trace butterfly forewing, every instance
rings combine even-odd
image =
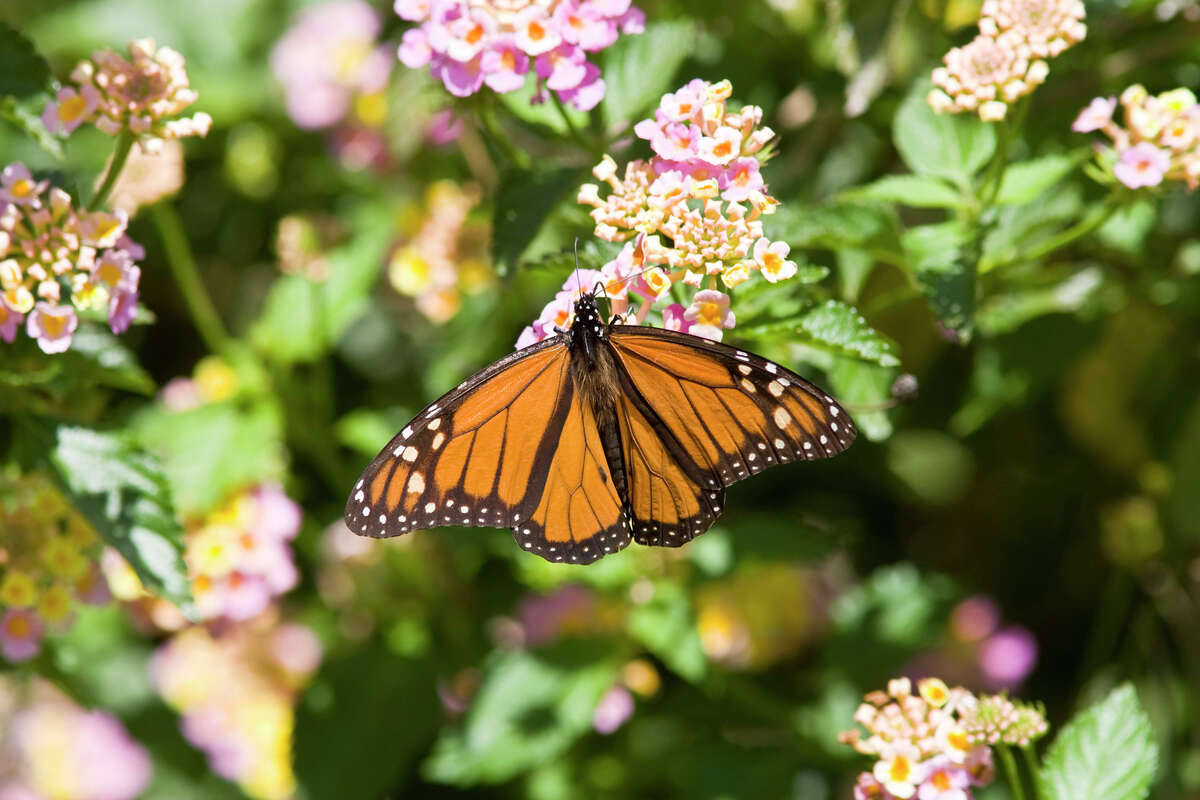
[[[857,432],[843,409],[819,388],[784,367],[741,350],[693,336],[648,327],[614,326],[609,339],[633,387],[658,417],[666,431],[686,452],[691,474],[712,473],[722,485],[729,485],[774,464],[833,456],[852,444]],[[639,502],[631,485],[631,500],[636,511]]]
[[[529,491],[539,467],[544,474],[554,445],[529,447],[529,430],[542,431],[554,425],[554,414],[565,415],[565,403],[561,401],[567,364],[567,350],[556,340],[522,350],[480,372],[425,409],[388,444],[363,473],[348,501],[344,519],[351,530],[364,536],[385,537],[441,525],[510,527],[529,517],[540,497],[530,499]]]

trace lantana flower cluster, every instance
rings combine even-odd
[[[668,298],[675,283],[697,289],[689,306],[673,303],[662,310],[664,326],[717,340],[736,323],[728,295],[717,287],[734,288],[758,272],[769,282],[784,280],[798,273],[786,243],[770,241],[764,234],[760,216],[774,212],[777,205],[759,171],[770,155],[774,131],[761,124],[763,109],[747,105],[735,111],[726,107],[733,88],[727,79],[717,83],[695,80],[662,98],[653,118],[641,121],[633,128],[639,137],[648,141],[655,155],[651,159],[631,161],[620,176],[617,163],[607,155],[592,171],[607,191],[602,198],[600,184],[583,184],[578,195],[579,203],[591,206],[596,236],[609,242],[626,242],[619,255],[596,272],[574,272],[537,320],[520,335],[519,348],[553,335],[555,328],[570,325],[573,300],[599,283],[613,303],[614,314],[623,314],[637,302],[635,320],[643,322],[656,302]]]
[[[308,628],[264,615],[250,624],[240,625],[217,636],[202,627],[190,627],[176,634],[157,650],[151,662],[151,681],[161,697],[182,715],[181,725],[184,738],[206,754],[210,768],[222,777],[237,783],[246,794],[259,800],[282,800],[294,796],[297,787],[291,759],[295,700],[322,660],[322,644]]]
[[[886,692],[870,692],[855,713],[855,720],[863,727],[841,733],[839,739],[863,754],[877,758],[872,769],[859,775],[854,792],[855,800],[889,800],[915,797],[921,800],[971,800],[972,789],[992,783],[995,772],[992,745],[1025,746],[1045,734],[1047,726],[1041,710],[1015,704],[1003,697],[978,697],[961,687],[949,688],[941,679],[927,678],[919,681],[917,694],[906,677],[890,681]]]
[[[0,679],[0,729],[5,735],[0,737],[0,797],[10,800],[133,800],[141,795],[149,784],[152,770],[151,759],[143,746],[131,737],[120,720],[105,711],[89,710],[79,706],[47,682],[39,679],[22,687],[14,681]]]
[[[8,662],[23,662],[38,655],[44,636],[49,632],[66,632],[72,624],[78,604],[103,605],[111,599],[97,563],[102,545],[91,527],[48,480],[33,475],[10,481],[0,481],[0,564],[0,654]]]
[[[430,321],[440,324],[454,317],[460,308],[463,294],[475,294],[487,288],[492,282],[493,272],[486,259],[488,227],[470,220],[470,213],[480,200],[480,191],[473,185],[460,185],[450,181],[438,181],[426,190],[423,210],[417,211],[415,230],[410,238],[393,251],[388,264],[388,279],[397,292],[413,298],[417,309]]]
[[[301,508],[276,485],[263,485],[236,495],[201,521],[188,526],[185,536],[185,558],[198,611],[204,620],[246,621],[261,614],[275,598],[294,587],[299,577],[289,542],[300,533]]]
[[[644,30],[644,13],[627,0],[396,0],[395,9],[401,18],[420,24],[405,32],[398,52],[400,61],[412,69],[428,66],[451,94],[465,98],[485,86],[500,94],[522,89],[532,69],[539,86],[534,101],[544,101],[547,91],[555,91],[561,100],[584,112],[591,109],[603,98],[606,88],[599,69],[587,56],[613,45],[620,33],[633,34]]]
[[[127,217],[124,213],[91,212],[75,208],[70,195],[46,181],[37,181],[22,163],[13,163],[0,172],[0,338],[12,344],[22,323],[29,337],[35,339],[46,354],[60,353],[68,349],[79,323],[77,312],[92,310],[104,311],[113,333],[124,333],[136,315],[140,269],[135,262],[145,257],[144,249],[126,235]]]
[[[126,130],[135,134],[142,150],[153,153],[161,148],[162,140],[207,135],[212,123],[211,116],[201,111],[187,118],[180,114],[197,100],[197,93],[190,87],[183,56],[169,47],[156,48],[154,40],[147,38],[129,42],[129,60],[110,50],[96,51],[91,58],[80,62],[70,74],[71,85],[64,86],[43,112],[42,119],[49,132],[69,134],[84,123],[91,123],[112,137]]]
[[[308,129],[327,128],[345,120],[351,113],[367,124],[382,124],[383,95],[393,64],[389,48],[377,40],[383,24],[379,12],[363,0],[340,0],[308,6],[299,13],[295,22],[274,47],[271,56],[272,71],[284,87],[287,113],[298,126]]]
[[[1200,186],[1200,107],[1193,92],[1184,87],[1151,96],[1141,84],[1135,84],[1124,90],[1119,99],[1124,114],[1125,126],[1118,125],[1113,117],[1119,100],[1112,97],[1096,97],[1079,115],[1071,127],[1077,132],[1101,131],[1111,139],[1116,158],[1111,170],[1118,181],[1133,189],[1158,185],[1165,181],[1185,181],[1190,191]]]
[[[934,70],[932,76],[934,88],[927,97],[930,105],[937,113],[975,111],[984,121],[999,121],[1005,117],[1010,104],[1032,91],[1045,80],[1049,72],[1048,60],[1086,37],[1085,10],[1083,0],[984,0],[978,34],[968,45],[951,49],[943,58],[944,66]]]

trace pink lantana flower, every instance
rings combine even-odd
[[[482,57],[481,64],[484,74],[484,81],[492,90],[501,93],[508,93],[521,88],[524,84],[530,65],[529,57],[512,43],[500,43],[495,48],[488,51]]]
[[[7,343],[12,343],[15,339],[18,330],[25,317],[9,307],[1,297],[0,299],[0,337]]]
[[[734,313],[729,309],[730,297],[725,293],[715,290],[703,290],[696,293],[691,304],[684,313],[684,319],[692,324],[688,333],[720,342],[723,336],[723,330],[733,328],[736,322]]]
[[[26,609],[13,609],[8,610],[0,619],[0,651],[6,660],[16,663],[28,660],[36,656],[40,651],[40,643],[43,629],[41,621],[34,613]]]
[[[634,703],[632,695],[624,686],[613,686],[601,699],[595,710],[593,717],[593,724],[595,729],[602,734],[611,734],[621,727],[632,715],[634,710]]]
[[[1093,99],[1087,107],[1082,110],[1072,125],[1072,131],[1083,133],[1099,130],[1103,128],[1112,121],[1117,102],[1116,97],[1098,97]]]
[[[41,118],[48,131],[55,134],[69,134],[89,119],[100,99],[99,92],[89,84],[84,84],[78,89],[72,86],[60,88],[54,102],[49,103],[44,110]]]
[[[594,3],[567,0],[558,6],[554,14],[554,19],[564,40],[592,52],[605,49],[616,41],[618,34],[617,24],[612,16],[601,11]]]
[[[30,171],[24,164],[18,162],[6,166],[0,173],[0,199],[17,206],[36,206],[40,194],[46,190],[49,182],[45,181],[38,182],[34,180]]]
[[[579,111],[586,112],[597,106],[603,98],[606,91],[605,81],[600,77],[601,73],[600,68],[588,61],[585,65],[584,77],[575,87],[561,91],[560,96],[564,101]]]
[[[546,87],[556,92],[574,88],[582,82],[586,75],[586,56],[580,48],[567,42],[558,47],[538,56],[535,63],[536,74],[544,81]]]
[[[678,303],[673,303],[662,310],[663,326],[665,329],[688,333],[692,327],[692,323],[686,319],[685,314],[687,309],[682,305]]]
[[[1165,174],[1170,167],[1170,152],[1146,142],[1141,142],[1123,151],[1118,162],[1113,169],[1114,176],[1122,183],[1132,189],[1155,186],[1161,183]]]
[[[69,306],[56,306],[46,302],[38,302],[26,321],[26,329],[29,336],[36,339],[41,350],[49,355],[66,351],[70,346],[73,334],[78,325],[78,319],[73,308]]]
[[[925,776],[917,791],[917,800],[969,800],[971,796],[967,788],[970,784],[970,777],[965,768],[944,757],[936,757],[925,763]]]

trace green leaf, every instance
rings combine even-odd
[[[628,622],[630,634],[643,643],[649,651],[680,676],[691,682],[697,682],[706,675],[707,659],[702,647],[687,593],[676,583],[659,582],[655,584],[653,598],[648,602],[633,609]]]
[[[6,23],[0,21],[0,95],[23,99],[51,89],[51,71],[47,62],[38,52],[30,39]]]
[[[886,209],[874,206],[835,202],[818,205],[789,204],[766,220],[765,227],[769,228],[771,240],[783,240],[794,248],[817,248],[837,250],[848,247],[895,252],[900,249],[899,227],[895,214]]]
[[[943,326],[958,333],[964,342],[969,340],[972,330],[975,300],[975,270],[965,259],[963,248],[968,235],[954,222],[912,228],[904,234],[903,245],[918,280],[930,303],[931,309]]]
[[[118,432],[105,432],[63,425],[53,431],[54,445],[50,458],[74,504],[107,542],[121,553],[147,588],[184,607],[190,605],[190,590],[182,555],[182,530],[171,503],[171,493],[161,465],[154,457],[139,447],[132,437]]]
[[[1016,205],[1028,203],[1056,184],[1088,156],[1086,150],[1072,155],[1054,154],[1010,165],[1005,170],[995,202],[1001,205]]]
[[[381,206],[361,209],[352,226],[352,234],[346,244],[328,253],[329,278],[319,284],[299,275],[282,276],[272,284],[259,317],[250,328],[249,338],[257,349],[282,364],[315,360],[332,348],[344,332],[368,310],[370,292],[383,270],[386,253],[394,236],[393,221],[387,208]]]
[[[1074,717],[1060,732],[1047,752],[1041,774],[1042,791],[1053,800],[1140,800],[1148,796],[1158,761],[1158,749],[1150,721],[1142,707],[1133,686],[1124,683],[1102,701]]]
[[[73,337],[70,349],[59,358],[66,358],[72,371],[87,382],[102,386],[119,389],[147,396],[153,395],[156,387],[155,382],[136,360],[136,356],[113,334],[95,325],[81,325]]]
[[[841,193],[839,199],[850,202],[869,203],[873,202],[898,204],[911,207],[952,208],[961,205],[963,201],[959,192],[939,178],[930,176],[914,175],[889,175],[869,184]]]
[[[438,741],[423,768],[427,779],[460,786],[504,782],[531,768],[559,757],[591,727],[594,710],[603,694],[616,682],[617,662],[604,654],[612,649],[610,643],[565,642],[559,652],[510,652],[495,657],[460,729],[448,730]]]
[[[610,127],[619,122],[632,121],[648,113],[664,94],[676,86],[675,74],[692,49],[696,34],[692,23],[681,21],[666,21],[648,24],[642,34],[621,37],[605,53],[604,77],[606,89],[602,104],[604,118]]]
[[[1049,314],[1075,312],[1089,304],[1103,284],[1103,272],[1097,267],[1089,267],[1052,286],[1011,291],[991,297],[977,310],[976,323],[980,331],[988,335],[996,335],[1013,331],[1032,319]]]
[[[582,172],[577,168],[549,167],[536,167],[528,172],[511,168],[503,172],[496,196],[493,217],[493,259],[499,272],[504,275],[516,267],[522,255],[565,193],[578,185]]]
[[[527,81],[520,89],[497,95],[509,113],[526,123],[546,128],[559,135],[567,135],[569,131],[568,125],[554,102],[550,101],[535,103],[531,101],[539,89],[536,81]],[[568,104],[563,104],[563,108],[577,129],[586,129],[588,125],[588,115],[575,109]]]
[[[209,404],[185,411],[172,412],[157,408],[144,412],[135,423],[140,439],[162,456],[167,477],[181,512],[186,515],[202,514],[212,509],[232,492],[267,479],[277,478],[282,468],[282,424],[277,412],[263,404],[241,406],[233,401]]]
[[[832,299],[804,314],[799,323],[799,331],[807,336],[812,343],[836,353],[873,362],[885,367],[899,365],[899,359],[894,355],[892,343],[884,336],[868,325],[857,309],[845,303]]]
[[[875,409],[891,400],[890,389],[896,374],[895,368],[887,367],[853,358],[838,356],[828,373],[833,394],[849,410],[858,429],[871,441],[882,441],[891,435],[893,427],[886,411]]]
[[[919,82],[902,103],[893,121],[893,134],[896,147],[905,162],[914,173],[944,178],[961,187],[969,186],[972,178],[992,157],[996,144],[996,133],[992,125],[981,120],[974,114],[936,114],[925,100],[931,86],[926,82]]]
[[[40,117],[41,110],[50,99],[49,93],[42,93],[18,102],[15,98],[9,97],[0,98],[0,118],[7,121],[35,142],[38,147],[57,161],[63,161],[64,155],[61,140],[47,130]]]
[[[1120,209],[1096,232],[1099,239],[1106,245],[1135,257],[1145,252],[1144,242],[1159,220],[1155,202],[1149,199],[1143,198]]]
[[[590,239],[579,245],[577,256],[574,250],[563,250],[546,254],[537,260],[526,262],[523,268],[548,271],[565,278],[576,268],[598,270],[618,256],[624,244],[596,239]]]

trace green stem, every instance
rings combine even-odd
[[[1092,214],[1056,236],[1026,252],[1019,261],[1032,261],[1063,247],[1088,234],[1105,223],[1120,209],[1122,204],[1116,199],[1116,192],[1105,203],[1094,210]]]
[[[556,92],[551,91],[549,93],[573,141],[586,151],[594,158],[598,158],[602,156],[592,142],[585,136],[572,119],[565,106]]]
[[[1026,766],[1031,778],[1033,789],[1033,794],[1036,800],[1042,800],[1043,796],[1040,769],[1033,743],[1020,748]]]
[[[1013,800],[1025,800],[1025,794],[1016,763],[1008,746],[1004,744],[997,744],[995,749],[1004,768],[1007,780],[1010,786]]]
[[[231,348],[229,337],[201,278],[181,221],[177,211],[169,202],[161,202],[151,208],[152,216],[164,246],[167,263],[173,274],[196,327],[210,351],[229,357]]]
[[[134,134],[127,129],[122,131],[118,137],[113,154],[101,185],[87,206],[87,210],[95,212],[106,200],[124,167],[135,140]]]
[[[1030,104],[1026,97],[1018,103],[1016,114],[1003,122],[1001,127],[1000,138],[996,152],[989,166],[984,186],[980,196],[982,201],[980,210],[986,210],[994,203],[1002,185],[1003,176],[1008,164],[1013,139],[1023,126]]]
[[[523,170],[528,170],[530,166],[529,155],[516,147],[509,139],[506,133],[496,120],[491,104],[480,104],[477,113],[486,137],[497,147],[501,150],[508,159],[519,168]]]

